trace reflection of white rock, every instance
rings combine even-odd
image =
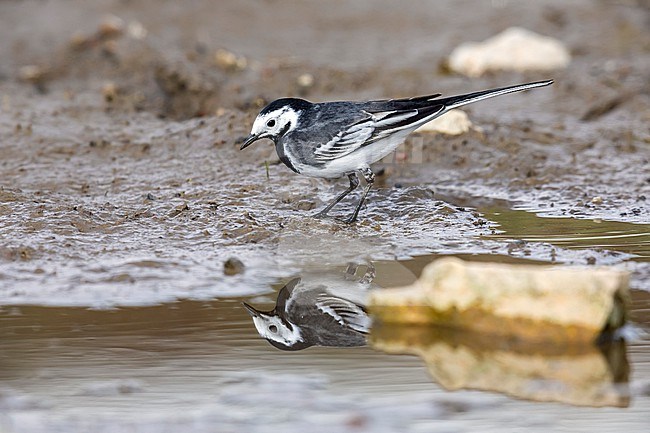
[[[457,109],[453,109],[445,114],[423,125],[416,130],[417,132],[436,133],[440,133],[450,135],[459,135],[469,131],[472,126],[472,124],[467,114],[463,111]]]
[[[424,360],[433,379],[448,390],[473,389],[502,393],[519,398],[535,401],[552,401],[581,406],[601,407],[605,406],[624,407],[629,406],[629,390],[626,378],[629,372],[625,356],[625,346],[621,343],[600,347],[590,344],[549,345],[528,343],[524,340],[501,340],[492,336],[425,327],[389,327],[375,326],[372,330],[370,343],[373,348],[389,353],[405,353],[418,355]],[[609,363],[614,358],[622,362]]]
[[[522,28],[512,27],[493,37],[479,43],[473,42],[464,43],[455,49],[449,57],[449,65],[452,70],[468,76],[479,76],[488,71],[509,70],[520,71],[564,69],[570,62],[570,54],[567,48],[559,41],[549,37],[543,36]]]

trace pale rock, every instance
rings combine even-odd
[[[459,135],[467,132],[472,128],[472,124],[468,116],[463,110],[453,109],[443,115],[428,122],[418,128],[415,132],[432,133],[439,133],[449,135]]]
[[[27,65],[21,67],[18,74],[20,80],[27,82],[34,83],[38,83],[43,81],[47,74],[47,70],[41,66],[35,65]]]
[[[120,18],[114,15],[107,15],[100,24],[98,28],[97,33],[98,37],[103,38],[111,38],[118,37],[122,35],[124,31],[124,21]]]
[[[454,71],[472,77],[477,77],[489,71],[496,71],[505,70],[522,72],[529,71],[545,71],[561,69],[567,67],[571,59],[570,53],[563,43],[550,37],[540,35],[528,30],[517,27],[512,27],[493,37],[481,42],[467,42],[454,49],[449,58],[449,67]]]
[[[315,81],[314,76],[308,73],[306,73],[301,75],[297,78],[296,82],[298,86],[305,89],[309,88],[313,86]]]
[[[381,322],[396,323],[428,324],[477,331],[495,335],[512,336],[535,340],[564,341],[595,341],[605,329],[612,330],[622,326],[626,319],[626,308],[629,297],[629,274],[621,270],[604,267],[580,267],[521,265],[493,263],[466,262],[456,258],[442,258],[426,266],[417,282],[406,288],[373,291],[370,297],[369,308],[372,315]]]
[[[242,56],[239,56],[234,53],[224,49],[218,49],[214,55],[214,59],[217,66],[222,69],[228,71],[240,71],[246,69],[248,62],[246,58]]]
[[[127,32],[130,37],[134,39],[139,40],[145,39],[148,33],[147,29],[144,26],[141,22],[137,21],[130,21],[127,27]]]

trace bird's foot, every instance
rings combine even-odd
[[[313,218],[320,219],[324,219],[328,217],[328,212],[322,211],[320,211],[312,215]]]
[[[331,218],[339,222],[347,224],[351,224],[357,221],[357,215],[356,213],[347,218],[339,217],[330,217],[328,211],[327,211],[322,210],[312,215],[312,217],[318,219],[322,219]]]
[[[349,225],[357,221],[357,216],[355,215],[353,215],[347,218],[336,218],[336,220]]]

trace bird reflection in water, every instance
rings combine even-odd
[[[324,346],[345,347],[362,346],[366,344],[371,321],[366,311],[366,307],[368,291],[374,287],[375,268],[371,265],[366,265],[366,271],[361,277],[357,276],[359,266],[351,263],[344,274],[308,274],[291,280],[279,291],[275,307],[270,311],[260,311],[246,303],[242,303],[251,316],[258,333],[277,349],[292,351],[299,350],[314,346]]]
[[[597,345],[588,343],[578,344],[552,340],[529,340],[483,334],[461,329],[376,322],[370,334],[371,321],[366,311],[367,300],[375,273],[371,265],[362,277],[357,276],[357,266],[351,264],[345,273],[331,274],[306,274],[289,282],[279,291],[275,307],[270,311],[262,312],[244,303],[260,335],[276,348],[289,351],[301,350],[311,346],[354,347],[368,344],[374,349],[385,353],[418,355],[424,362],[433,380],[448,390],[469,389],[499,393],[526,400],[596,407],[626,407],[630,405],[629,372],[625,341],[619,339],[601,342]]]

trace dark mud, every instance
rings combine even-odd
[[[36,369],[53,391],[43,400],[37,384],[24,382],[17,366],[1,368],[0,409],[10,413],[9,431],[28,424],[35,431],[70,431],[90,420],[73,397],[63,418],[54,417],[56,395],[112,395],[102,410],[107,419],[129,408],[122,395],[143,396],[154,407],[194,407],[195,416],[171,418],[155,408],[133,424],[138,431],[177,429],[190,423],[207,432],[214,421],[235,427],[249,419],[251,405],[276,398],[278,386],[298,404],[307,395],[316,399],[313,411],[294,419],[271,401],[267,417],[251,423],[249,432],[275,425],[295,429],[335,415],[342,429],[401,431],[405,421],[390,410],[396,400],[412,403],[410,431],[433,429],[433,419],[447,419],[440,429],[472,430],[483,416],[500,425],[541,430],[603,427],[615,411],[585,414],[549,405],[537,409],[491,394],[427,395],[431,385],[421,369],[406,378],[394,367],[416,362],[393,357],[359,380],[368,392],[355,393],[345,380],[306,374],[319,362],[351,380],[359,372],[347,370],[377,355],[364,348],[342,354],[315,349],[305,358],[280,356],[256,340],[239,304],[228,300],[250,297],[268,301],[274,285],[311,270],[331,270],[351,261],[381,263],[385,286],[409,284],[433,255],[451,254],[475,260],[622,266],[631,270],[637,324],[647,323],[647,293],[650,289],[649,234],[650,210],[650,10],[647,1],[430,2],[410,2],[408,8],[390,1],[337,3],[272,1],[123,2],[73,3],[55,0],[3,2],[0,6],[0,238],[0,303],[5,317],[24,313],[26,322],[15,328],[55,329],[39,340],[11,340],[9,361],[24,357],[35,347],[75,341],[54,324],[40,325],[37,316],[75,315],[84,309],[24,307],[30,305],[125,308],[115,314],[148,317],[192,305],[187,315],[198,315],[198,301],[146,309],[141,306],[186,299],[210,301],[207,316],[225,318],[218,331],[203,323],[199,344],[191,347],[192,331],[173,340],[187,353],[165,366],[146,364],[141,371],[203,372],[224,353],[201,351],[218,342],[208,335],[223,333],[231,363],[211,365],[228,372],[250,366],[251,375],[206,380],[207,387],[223,387],[218,408],[232,414],[227,420],[197,400],[168,400],[174,377],[158,391],[147,395],[150,384],[128,374],[101,378],[102,356],[108,354],[115,363],[156,358],[157,348],[132,358],[122,355],[151,337],[150,331],[126,333],[128,342],[108,339],[82,381],[66,385],[66,362],[88,348],[86,335],[61,354],[59,367]],[[314,101],[398,97],[437,92],[450,94],[554,77],[553,87],[496,99],[467,108],[476,129],[458,137],[414,134],[394,157],[377,165],[382,172],[357,225],[308,217],[345,186],[345,182],[302,178],[280,164],[270,143],[259,143],[240,153],[238,148],[260,106],[280,96],[300,96]],[[487,38],[515,24],[557,38],[569,46],[574,59],[566,70],[549,73],[499,73],[472,80],[448,73],[443,60],[458,43]],[[630,350],[634,369],[647,377],[647,340]],[[641,397],[631,408],[635,414],[647,410],[647,383],[635,376],[632,388]],[[285,385],[269,376],[269,363],[294,365]],[[88,312],[78,323],[107,320],[111,312]],[[162,339],[174,328],[145,325]],[[449,408],[468,414],[462,423],[450,419]],[[121,431],[100,420],[93,430]],[[337,209],[341,216],[352,209],[352,199]],[[263,389],[255,401],[238,396]],[[631,415],[630,432],[645,421]],[[556,421],[558,409],[572,421]],[[376,379],[397,375],[389,385]],[[535,414],[523,421],[519,409]],[[356,408],[340,416],[341,405]]]

